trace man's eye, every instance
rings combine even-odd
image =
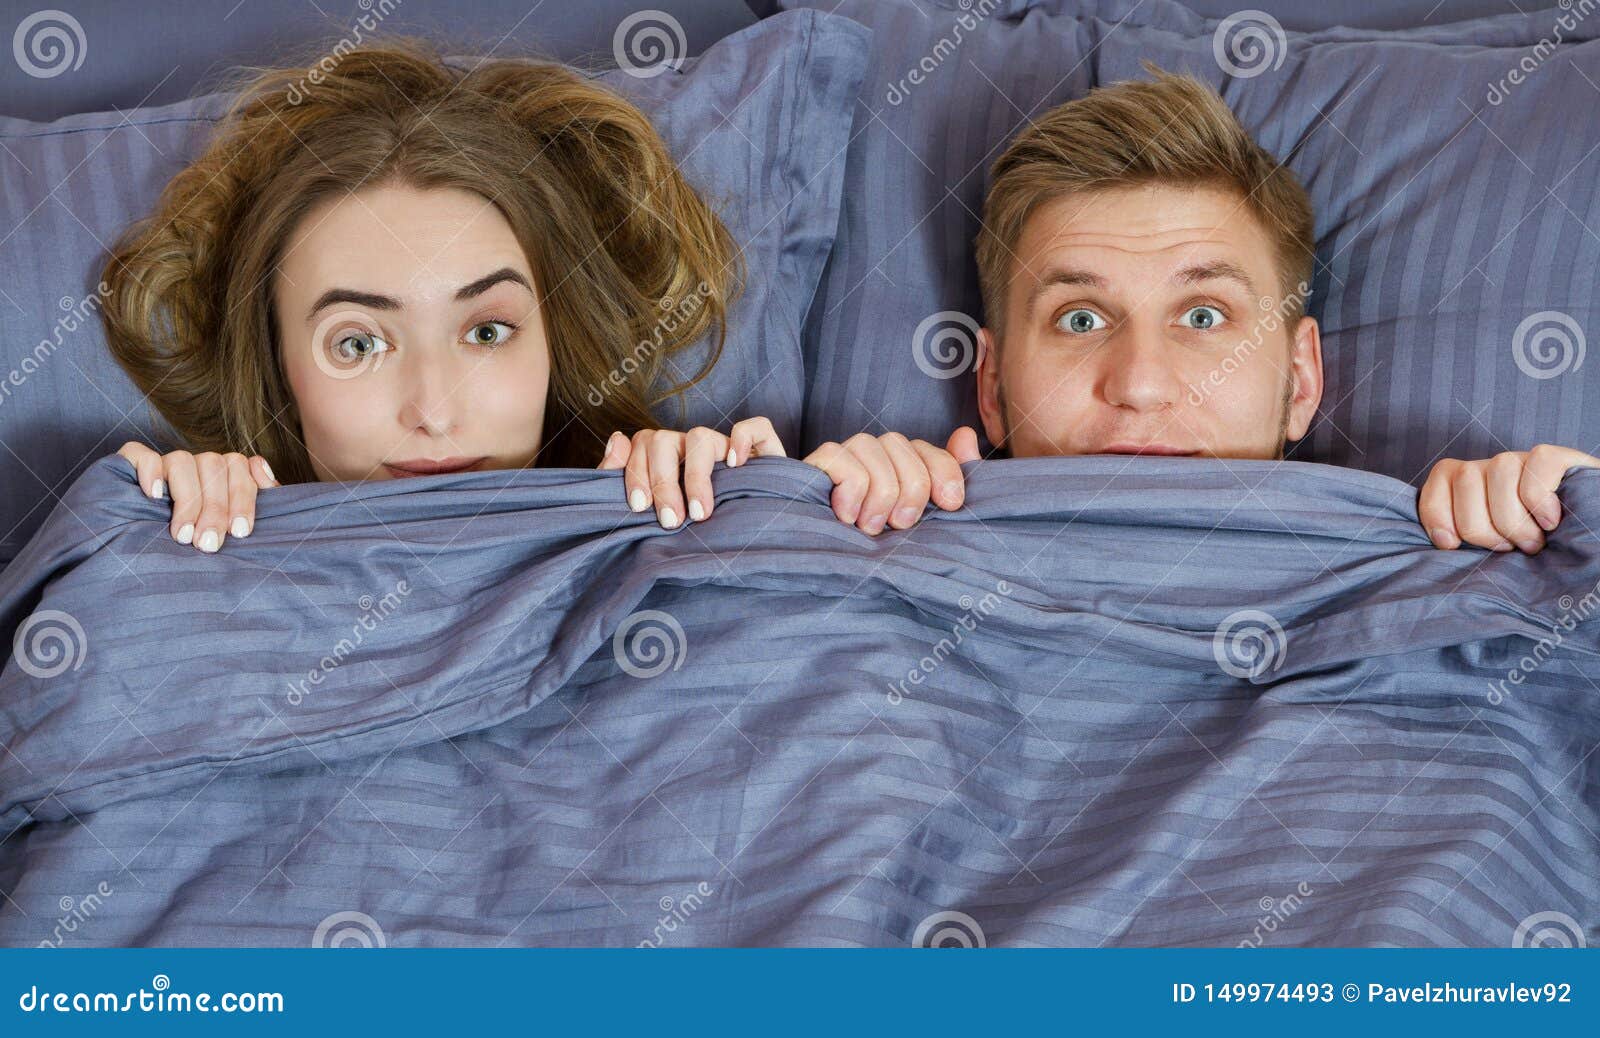
[[[353,363],[385,351],[390,348],[384,340],[368,332],[352,332],[336,340],[331,346],[331,350],[336,360],[345,363]]]
[[[1214,306],[1202,305],[1189,309],[1184,316],[1184,323],[1189,327],[1202,330],[1211,328],[1222,322],[1225,318],[1221,311]]]
[[[1057,326],[1063,330],[1079,333],[1084,333],[1105,328],[1107,325],[1103,318],[1091,310],[1079,308],[1068,311],[1058,319]]]
[[[516,326],[507,322],[497,321],[487,321],[479,324],[470,329],[466,341],[472,345],[492,347],[501,345],[510,338],[512,333],[516,330]],[[496,337],[494,329],[504,329],[504,333]],[[487,337],[480,333],[488,332]]]

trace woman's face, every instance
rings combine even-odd
[[[403,478],[419,469],[498,469],[528,466],[540,447],[550,370],[549,350],[533,277],[521,246],[498,209],[476,193],[459,190],[383,186],[366,188],[314,209],[292,233],[272,286],[282,364],[300,413],[304,441],[319,481]]]

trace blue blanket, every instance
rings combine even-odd
[[[968,507],[872,540],[833,519],[823,474],[792,459],[764,459],[716,475],[717,512],[672,533],[625,509],[619,474],[564,470],[491,471],[408,481],[288,486],[260,496],[256,532],[209,557],[169,539],[170,505],[143,497],[126,462],[112,455],[91,465],[0,579],[0,615],[14,642],[0,680],[0,944],[1154,945],[1600,943],[1600,471],[1574,472],[1561,491],[1568,515],[1539,557],[1432,549],[1415,519],[1414,488],[1382,476],[1302,463],[1091,457],[969,464]]]

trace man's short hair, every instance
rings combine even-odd
[[[1126,81],[1094,89],[1085,97],[1059,105],[1025,128],[994,163],[975,250],[987,322],[998,331],[1002,328],[1006,289],[1013,274],[1014,252],[1028,216],[1041,205],[1070,192],[1151,184],[1221,187],[1242,197],[1241,210],[1252,214],[1273,245],[1282,285],[1280,311],[1289,322],[1302,315],[1314,257],[1314,224],[1309,198],[1295,174],[1257,144],[1216,92],[1191,76],[1169,73],[1145,61],[1154,81]]]

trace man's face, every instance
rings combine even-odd
[[[1236,193],[1212,188],[1152,185],[1072,193],[1040,206],[1028,218],[1016,248],[1000,334],[987,327],[980,332],[979,404],[989,441],[1008,446],[1013,457],[1107,453],[1179,454],[1233,458],[1280,458],[1285,440],[1304,436],[1323,392],[1320,345],[1315,319],[1288,320],[1272,244]]]

